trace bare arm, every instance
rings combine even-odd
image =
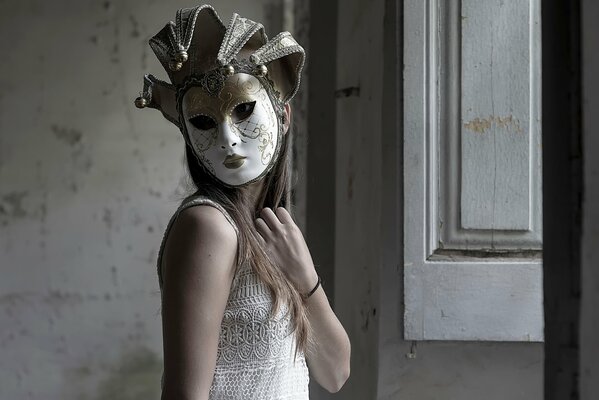
[[[343,327],[331,308],[323,288],[319,287],[315,293],[307,300],[306,304],[313,331],[313,343],[306,352],[306,358],[311,374],[320,385],[330,392],[338,392],[350,375],[350,342],[348,336]],[[256,226],[259,232],[264,239],[267,248],[272,256],[301,293],[307,293],[313,288],[317,281],[317,276],[311,256],[302,234],[285,208],[277,208],[276,213],[266,207],[261,213],[261,218],[257,219]]]
[[[321,285],[307,301],[308,315],[313,330],[314,342],[308,349],[306,353],[307,362],[311,373],[319,384],[332,393],[339,391],[349,377],[350,371],[350,354],[351,348],[348,336],[332,309]],[[316,278],[312,281],[316,284]]]
[[[161,400],[207,400],[214,373],[220,328],[235,268],[235,258],[237,250],[237,239],[235,230],[226,220],[220,211],[210,206],[194,206],[182,211],[173,225],[166,241],[163,273],[162,307],[164,362],[164,383]]]

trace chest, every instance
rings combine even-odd
[[[261,282],[256,273],[249,266],[242,266],[234,278],[221,325],[217,363],[231,363],[263,360],[280,357],[287,357],[294,344],[294,338],[291,321],[287,312],[289,308],[282,306],[275,315],[271,317],[272,297],[265,284]]]

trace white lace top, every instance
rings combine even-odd
[[[309,400],[308,387],[309,375],[303,352],[298,352],[294,361],[296,336],[291,330],[290,318],[285,316],[287,307],[283,306],[274,319],[269,318],[272,301],[270,293],[247,262],[239,268],[232,283],[221,326],[214,377],[210,392],[210,400]],[[221,205],[208,198],[195,195],[185,199],[170,220],[164,235],[158,256],[158,272],[160,288],[162,288],[161,262],[167,235],[178,214],[185,208],[203,204],[210,205],[220,210],[237,231],[235,223]]]

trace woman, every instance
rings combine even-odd
[[[167,119],[179,127],[185,139],[187,164],[198,191],[185,199],[168,224],[158,257],[158,274],[162,297],[164,364],[161,399],[308,399],[308,372],[328,391],[337,392],[349,376],[350,344],[346,333],[330,307],[303,237],[287,209],[289,205],[290,100],[297,91],[304,60],[304,49],[286,31],[268,41],[261,25],[234,14],[226,28],[210,5],[178,10],[177,18],[150,40],[150,45],[169,74],[171,85],[147,74],[143,92],[136,102],[137,107],[158,108]]]

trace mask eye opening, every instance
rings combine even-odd
[[[216,121],[212,118],[206,115],[200,114],[189,118],[189,122],[196,128],[200,130],[210,130],[216,128]]]
[[[248,102],[238,104],[232,111],[232,117],[235,122],[240,122],[250,117],[253,112],[255,107],[256,101]]]

